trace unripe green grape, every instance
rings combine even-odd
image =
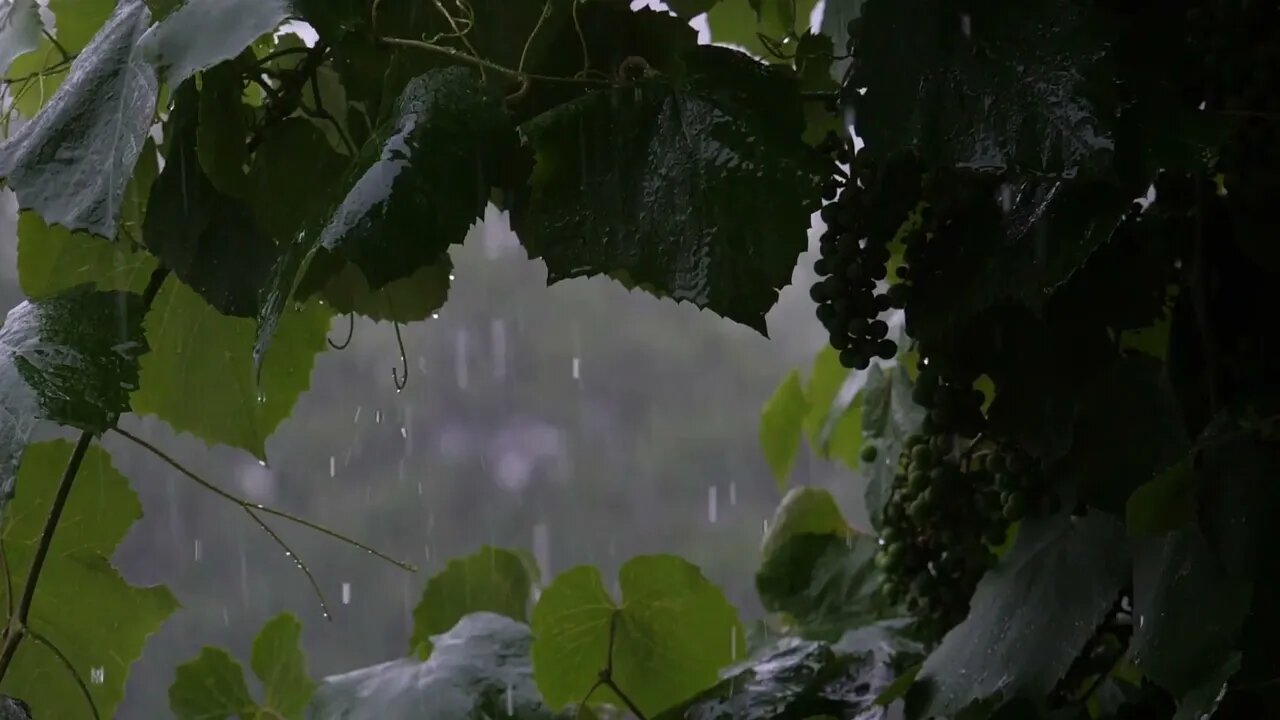
[[[878,455],[878,448],[874,445],[865,445],[860,452],[860,458],[863,463],[874,463]]]

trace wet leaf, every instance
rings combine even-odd
[[[201,74],[197,118],[185,117],[185,123],[194,123],[196,130],[195,146],[202,172],[219,192],[235,196],[246,192],[244,167],[249,163],[248,139],[252,120],[251,114],[242,101],[243,90],[240,65],[233,61],[217,64]],[[187,132],[190,128],[182,128],[183,122],[171,116],[167,130],[176,134]]]
[[[775,553],[791,537],[803,534],[834,535],[844,538],[850,533],[850,529],[830,492],[824,489],[805,487],[797,487],[790,490],[784,497],[775,511],[762,542],[762,555],[766,558]]]
[[[14,494],[15,480],[30,435],[38,421],[45,420],[95,433],[101,433],[115,425],[120,414],[129,410],[129,392],[138,387],[138,358],[147,348],[141,331],[144,312],[141,296],[119,292],[98,292],[82,286],[43,300],[23,302],[9,312],[0,333],[0,403],[4,411],[0,416],[0,511]]]
[[[789,279],[797,257],[806,246],[810,215],[817,208],[820,168],[812,151],[801,141],[803,122],[795,81],[728,49],[703,46],[684,55],[685,72],[674,81],[648,79],[635,87],[595,92],[550,111],[522,127],[538,157],[530,195],[513,212],[513,225],[532,256],[546,260],[549,281],[623,271],[635,284],[652,286],[678,301],[690,302],[765,333],[764,317]]]
[[[5,696],[0,696],[0,720],[32,720],[30,707],[26,703],[21,700]]]
[[[234,58],[261,36],[274,30],[292,12],[288,0],[188,0],[148,31],[139,42],[139,53],[162,70],[167,85],[176,87],[197,72]]]
[[[1197,517],[1196,497],[1197,477],[1190,460],[1184,460],[1157,475],[1154,479],[1137,488],[1129,498],[1126,504],[1127,527],[1131,535],[1158,534],[1177,530],[1194,524]]]
[[[223,649],[206,647],[197,658],[176,668],[176,678],[169,690],[170,708],[178,720],[224,720],[234,717],[256,717],[257,707],[248,690],[241,665]]]
[[[1130,581],[1130,564],[1122,524],[1107,515],[1095,512],[1083,517],[1061,516],[1023,523],[1014,546],[980,582],[972,598],[970,615],[947,634],[925,663],[913,691],[924,698],[923,716],[953,714],[990,697],[1041,699],[1055,686],[1118,598],[1122,587]]]
[[[436,262],[451,244],[462,242],[472,224],[482,217],[496,175],[495,162],[516,151],[520,142],[501,105],[484,88],[473,71],[458,67],[435,70],[414,80],[403,92],[392,118],[368,143],[349,182],[347,194],[323,227],[309,231],[305,239],[288,247],[268,285],[257,344],[258,363],[265,354],[277,316],[286,306],[300,272],[317,253],[357,265],[374,291]],[[322,286],[327,277],[314,277],[312,281]],[[341,263],[324,266],[339,270]]]
[[[759,432],[760,443],[766,459],[779,487],[785,487],[800,446],[802,425],[810,409],[798,372],[793,370],[779,386],[762,411]]]
[[[355,313],[372,320],[408,323],[425,320],[442,307],[448,298],[453,268],[449,255],[444,255],[434,263],[421,268],[412,276],[394,281],[376,291],[371,290],[361,271],[355,265],[347,265],[332,278],[320,293],[320,297],[337,313]]]
[[[152,350],[141,363],[142,388],[132,395],[134,412],[158,416],[179,431],[190,432],[212,444],[217,442],[244,449],[265,461],[265,440],[290,413],[300,394],[308,388],[315,355],[323,349],[331,315],[327,309],[314,303],[284,315],[276,351],[262,369],[260,386],[254,382],[252,350],[255,327],[252,320],[221,315],[184,284],[170,278],[160,292],[146,321],[146,334]]]
[[[870,653],[838,652],[825,643],[784,639],[747,662],[728,671],[723,679],[691,700],[659,715],[657,720],[806,720],[817,715],[828,714],[833,717],[866,720],[881,720],[887,717],[886,711],[873,705],[877,694],[893,680],[893,669],[880,662]]]
[[[321,131],[315,124],[303,118],[292,117],[264,131],[261,142],[255,152],[247,182],[247,201],[252,205],[257,225],[282,246],[289,244],[314,218],[327,212],[335,201],[347,159],[334,152]]]
[[[109,454],[97,447],[89,446],[61,517],[61,531],[53,537],[28,626],[64,654],[89,691],[102,718],[112,718],[123,697],[130,666],[141,656],[144,642],[179,605],[166,587],[136,587],[127,583],[109,560],[131,526],[142,516],[141,507],[127,480],[112,466]],[[20,473],[21,491],[5,510],[3,540],[15,592],[21,592],[62,475],[72,453],[72,443],[62,440],[31,445],[24,456]],[[1,693],[24,699],[31,707],[33,718],[91,718],[89,707],[75,680],[49,647],[29,637],[19,648],[0,688]],[[6,594],[0,584],[0,599]]]
[[[882,160],[908,148],[921,152],[927,164],[979,169],[1019,170],[1052,175],[1101,174],[1108,166],[1113,145],[1109,125],[1111,109],[1090,97],[1090,82],[1106,76],[1107,35],[1091,8],[1066,0],[1033,0],[1008,7],[996,4],[979,5],[963,13],[942,0],[870,0],[863,5],[857,84],[868,89],[857,104],[857,128],[872,155]]]
[[[76,59],[65,81],[37,118],[19,128],[0,149],[0,174],[16,193],[21,209],[35,209],[46,222],[114,239],[121,218],[125,192],[152,121],[158,87],[155,71],[134,53],[134,45],[147,27],[150,14],[141,0],[123,0],[105,26]]]
[[[780,49],[794,51],[796,45],[782,42],[791,34],[803,34],[809,27],[809,18],[818,0],[724,0],[709,11],[707,20],[713,42],[738,46],[757,56],[774,63],[784,60],[773,51]]]
[[[585,697],[606,665],[613,634],[613,679],[647,716],[654,714],[688,698],[717,680],[717,672],[746,650],[745,638],[736,613],[719,589],[706,580],[696,566],[674,556],[637,556],[622,566],[619,575],[621,602],[611,599],[596,568],[584,565],[559,575],[542,593],[533,612],[532,626],[536,638],[532,650],[535,679],[549,706],[559,708]],[[611,692],[596,690],[592,702],[608,702]]]
[[[1229,577],[1198,530],[1189,528],[1157,536],[1134,538],[1133,613],[1135,627],[1130,650],[1133,661],[1143,674],[1179,699],[1203,685],[1211,684],[1232,655],[1253,596],[1251,582]]]
[[[192,80],[175,90],[174,107],[167,129],[171,139],[164,169],[152,186],[144,227],[144,237],[152,253],[219,312],[240,317],[253,317],[257,313],[260,289],[265,283],[276,257],[276,248],[258,225],[248,202],[218,189],[202,167],[198,147],[201,99]]]
[[[861,421],[864,444],[874,444],[878,450],[874,462],[863,464],[867,483],[865,497],[867,510],[874,523],[888,499],[905,441],[912,434],[918,432],[926,411],[912,400],[913,385],[904,366],[895,366],[886,369],[877,364],[869,368],[865,387],[861,390],[862,402]]]
[[[529,656],[533,640],[528,626],[499,615],[481,612],[466,616],[446,633],[434,636],[434,652],[426,663],[407,658],[324,679],[307,714],[315,720],[388,720],[394,718],[430,717],[443,719],[488,718],[531,720],[552,720],[555,716],[543,703],[534,684]]]
[[[23,293],[33,299],[48,298],[78,285],[89,283],[99,290],[117,290],[143,293],[156,263],[155,258],[141,249],[133,248],[126,242],[113,243],[86,233],[73,233],[61,227],[46,225],[35,212],[27,211],[20,214],[18,221],[18,277]]]
[[[794,620],[801,637],[833,641],[850,629],[857,628],[884,617],[887,609],[878,592],[882,578],[873,563],[878,548],[873,537],[859,535],[805,533],[792,535],[764,557],[756,576],[756,588],[766,611],[785,613]]]
[[[12,62],[17,58],[39,47],[43,25],[39,16],[39,8],[35,0],[9,0],[0,10],[0,76],[6,75]]]
[[[262,683],[265,692],[264,706],[288,718],[300,717],[310,700],[316,687],[307,674],[306,659],[300,646],[301,623],[291,614],[281,614],[267,623],[255,638],[252,650],[251,666]]]
[[[9,67],[8,78],[14,82],[15,93],[23,89],[27,82],[24,78],[33,78],[20,97],[15,97],[15,104],[23,116],[30,118],[54,95],[67,75],[66,64],[57,46],[47,38],[40,38],[36,50],[16,57]],[[84,49],[97,31],[102,27],[117,5],[116,0],[49,0],[46,7],[55,17],[55,27],[51,29],[60,44],[68,53],[77,54]]]
[[[485,546],[474,554],[451,560],[445,569],[430,579],[414,612],[414,628],[409,645],[424,661],[431,653],[431,638],[450,629],[465,616],[478,612],[490,612],[526,623],[534,581],[523,558],[511,551]]]

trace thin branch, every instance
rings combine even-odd
[[[23,638],[28,631],[26,627],[40,577],[54,536],[71,491],[77,473],[93,438],[92,432],[84,431],[80,436],[68,462],[58,486],[26,577],[22,596],[16,612],[9,620],[9,634],[0,653],[0,681],[4,677]]]
[[[611,81],[585,77],[563,77],[524,73],[476,56],[468,54],[453,48],[424,41],[403,38],[383,37],[379,41],[389,45],[412,48],[447,56],[459,61],[497,72],[513,80],[524,79],[601,87],[614,85]]]
[[[479,54],[466,36],[472,26],[470,21],[466,30],[460,29],[455,19],[442,4],[441,0],[433,0],[433,4],[445,17],[453,30],[453,37],[457,37],[466,47],[472,55],[478,56]]]
[[[28,627],[27,633],[34,641],[48,648],[67,669],[90,707],[94,720],[101,720],[101,716],[92,695],[72,663],[54,643],[42,635]]]
[[[40,33],[58,50],[58,54],[62,56],[62,62],[69,63],[77,57],[66,51],[67,50],[47,28],[40,28]]]
[[[323,618],[328,621],[332,621],[332,616],[329,610],[324,594],[307,565],[301,558],[262,518],[257,515],[252,507],[245,505],[241,505],[241,509],[253,519],[256,524],[278,545],[285,551],[287,557],[291,559],[297,568],[303,572],[319,602]]]
[[[262,512],[288,521],[335,539],[364,551],[407,572],[416,572],[417,568],[411,564],[393,558],[380,551],[326,527],[287,512],[250,502],[222,489],[188,469],[176,460],[154,445],[124,429],[113,427],[113,432],[129,440],[150,452],[164,462],[205,489],[251,512]]]
[[[69,58],[41,70],[32,72],[25,75],[11,78],[7,78],[0,80],[0,86],[6,86],[29,81],[58,74],[69,70],[71,63],[75,60],[75,55]]]
[[[390,294],[384,291],[393,326],[399,354],[401,369],[393,368],[392,373],[393,382],[397,392],[402,391],[407,384],[409,376],[408,361],[399,323],[395,318],[395,313]],[[403,377],[398,374],[403,372]]]
[[[5,584],[7,609],[6,614],[6,621],[13,616],[14,608],[14,603],[12,577],[7,557],[7,550],[4,544],[3,538],[0,538],[0,566],[2,566]]]
[[[591,65],[588,45],[578,15],[578,7],[581,0],[571,0],[571,16],[575,30],[579,40],[583,63],[583,68],[580,74],[585,77],[590,70]]]
[[[605,680],[603,685],[613,691],[618,697],[627,707],[631,713],[635,715],[640,720],[647,720],[646,716],[625,693],[612,679]]]

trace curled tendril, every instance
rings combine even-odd
[[[325,338],[332,349],[338,350],[342,350],[348,347],[352,341],[354,330],[354,317],[353,313],[347,313],[347,317],[349,322],[348,332],[344,341],[340,344],[333,342],[333,340],[329,338]]]
[[[386,294],[388,313],[392,319],[393,327],[398,348],[401,368],[392,368],[392,376],[397,392],[402,391],[407,384],[409,373],[407,357],[399,322],[395,320],[395,312],[390,295]]]

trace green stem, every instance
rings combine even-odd
[[[16,612],[9,620],[9,634],[0,653],[0,681],[4,678],[21,642],[28,632],[26,627],[40,576],[77,473],[93,438],[93,433],[84,430],[80,436],[62,476],[34,554],[30,568],[25,579],[24,590]]]

